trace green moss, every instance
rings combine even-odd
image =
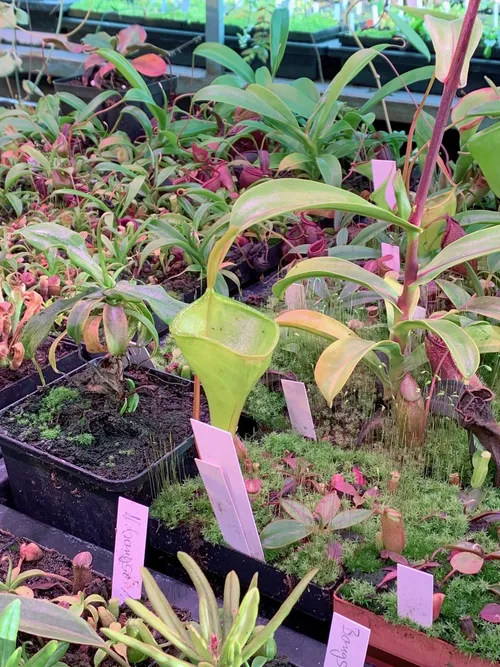
[[[40,431],[40,435],[42,439],[47,440],[54,440],[58,438],[61,432],[61,426],[57,425],[53,427],[41,428]]]
[[[286,416],[286,402],[283,394],[276,392],[271,392],[262,382],[258,382],[254,388],[250,393],[247,399],[244,411],[255,420],[258,425],[266,429],[280,430],[286,430],[290,427],[288,419]]]
[[[82,433],[71,438],[70,437],[71,441],[82,447],[89,447],[93,444],[95,440],[94,436],[90,433]]]

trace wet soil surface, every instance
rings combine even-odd
[[[62,386],[78,390],[77,397],[65,402],[48,423],[40,422],[46,412],[47,388],[14,410],[10,410],[0,418],[0,430],[17,439],[108,479],[128,479],[136,476],[192,435],[190,421],[193,411],[193,384],[178,378],[160,379],[138,368],[127,369],[127,375],[133,379],[140,398],[136,412],[119,415],[123,402],[115,393],[96,393],[95,388],[95,374],[91,366],[65,380]],[[207,400],[202,396],[200,410],[200,420],[209,422],[209,414]]]
[[[12,384],[33,374],[37,373],[37,369],[31,360],[26,359],[18,370],[13,371],[5,368],[0,369],[0,390],[4,389]],[[49,364],[48,355],[52,341],[47,341],[39,347],[35,355],[36,361],[42,369]],[[58,346],[56,353],[56,360],[72,352],[76,351],[75,347],[62,342]]]

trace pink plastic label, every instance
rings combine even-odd
[[[335,612],[334,613],[327,646],[327,651],[324,663],[324,667],[364,667],[370,636],[370,629],[355,622]]]
[[[386,243],[381,243],[381,253],[383,257],[391,256],[391,259],[384,260],[384,264],[388,266],[399,275],[400,271],[400,251],[398,246],[393,245]]]
[[[192,425],[199,457],[203,461],[212,464],[221,468],[242,528],[245,539],[249,550],[247,554],[261,561],[265,560],[251,505],[245,486],[239,462],[231,433],[201,422],[191,419]]]
[[[307,309],[306,301],[306,297],[304,285],[295,283],[291,285],[286,289],[284,297],[285,303],[288,310],[303,309]]]
[[[403,565],[397,564],[397,606],[398,616],[409,619],[424,627],[431,627],[433,622],[433,594],[434,584],[432,575]]]
[[[112,584],[112,596],[118,599],[121,605],[127,597],[140,600],[142,589],[142,580],[140,570],[144,563],[149,508],[120,496],[118,504]]]
[[[372,160],[372,167],[373,185],[375,190],[382,186],[385,181],[389,178],[385,192],[387,204],[394,209],[396,206],[396,200],[393,182],[396,171],[396,162],[392,160]]]
[[[305,384],[301,382],[286,380],[282,380],[282,385],[292,426],[302,436],[317,440],[306,389]]]
[[[426,309],[420,306],[416,306],[415,310],[414,311],[412,320],[413,319],[425,319],[426,317]]]
[[[199,471],[203,481],[213,509],[225,541],[234,549],[246,554],[250,554],[250,551],[229,490],[220,467],[206,462],[199,459],[195,459]]]

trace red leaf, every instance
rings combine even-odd
[[[330,484],[331,488],[346,495],[353,496],[357,495],[357,491],[352,485],[345,481],[343,476],[339,472],[333,476]]]
[[[363,495],[365,497],[372,497],[377,498],[380,496],[380,492],[379,488],[375,486],[367,490]]]
[[[286,456],[282,458],[283,462],[284,462],[295,471],[297,470],[297,459],[294,454],[289,454]]]
[[[262,483],[260,479],[253,479],[245,478],[244,483],[245,481],[245,487],[247,491],[247,493],[252,494],[256,494],[260,492],[262,487]]]
[[[330,560],[334,560],[341,564],[343,552],[342,544],[336,541],[332,541],[328,543],[327,550],[328,556]]]
[[[145,54],[131,60],[130,62],[139,73],[145,76],[152,78],[163,76],[167,74],[167,64],[163,58],[156,54]]]
[[[483,566],[484,560],[481,556],[470,552],[460,552],[451,557],[450,563],[453,569],[463,574],[477,574]]]
[[[144,28],[140,25],[134,24],[118,32],[118,42],[117,49],[119,53],[125,53],[132,45],[143,44],[146,42],[147,34]]]
[[[383,550],[380,554],[381,558],[386,559],[390,559],[395,562],[406,566],[410,566],[408,561],[403,555],[387,550]]]
[[[384,578],[376,587],[377,590],[382,587],[384,586],[391,581],[397,578],[397,569],[394,569],[394,570],[388,573]]]
[[[325,525],[329,523],[337,513],[339,511],[341,503],[339,498],[336,492],[329,494],[325,495],[318,503],[316,507],[315,513],[321,517],[323,522]]]
[[[467,552],[479,555],[479,556],[483,557],[485,553],[482,547],[478,544],[470,542],[459,542],[452,545],[446,545],[445,548],[451,550],[453,557],[456,553],[463,552]]]
[[[500,604],[494,603],[489,603],[484,607],[480,613],[480,617],[484,620],[491,623],[500,624]]]
[[[191,148],[193,155],[196,161],[202,163],[208,161],[210,156],[209,151],[199,146],[193,142]]]
[[[295,478],[291,477],[287,478],[286,478],[282,489],[281,494],[283,497],[292,493],[296,491],[297,485]]]
[[[364,486],[366,485],[366,480],[364,476],[360,470],[355,466],[354,466],[352,470],[353,473],[355,478],[355,483],[359,485]]]

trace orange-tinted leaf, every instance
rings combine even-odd
[[[439,617],[441,610],[445,597],[444,593],[433,593],[433,621],[436,621]]]
[[[128,322],[124,307],[120,305],[114,306],[109,304],[105,304],[103,310],[103,323],[107,348],[111,355],[119,356],[125,354],[128,348],[130,341],[128,329]]]
[[[85,325],[83,333],[83,340],[87,350],[90,354],[99,353],[104,353],[106,350],[100,341],[99,334],[100,325],[102,321],[102,316],[96,316],[94,317],[89,317]]]
[[[153,78],[166,75],[167,71],[167,64],[163,58],[156,54],[145,54],[131,60],[130,62],[139,73],[145,76]]]
[[[118,36],[118,42],[117,49],[119,53],[125,53],[132,45],[142,44],[146,42],[147,34],[144,28],[137,23],[119,31]]]
[[[477,574],[481,569],[484,563],[484,558],[477,554],[469,552],[460,552],[451,557],[450,563],[453,569],[463,574]]]

